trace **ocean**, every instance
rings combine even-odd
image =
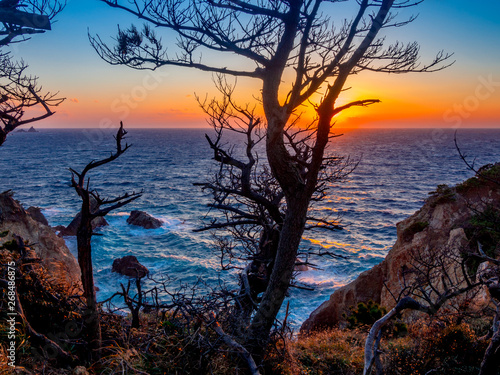
[[[133,254],[148,268],[155,279],[168,279],[171,290],[183,285],[192,285],[199,279],[215,286],[221,279],[230,285],[237,283],[235,271],[220,271],[220,260],[209,232],[192,232],[210,218],[207,206],[211,196],[192,184],[207,180],[216,167],[204,134],[211,134],[211,129],[130,129],[126,140],[133,146],[117,160],[90,173],[90,183],[104,197],[111,197],[131,191],[144,191],[142,198],[106,216],[110,225],[99,230],[100,235],[93,238],[93,257],[98,300],[104,300],[120,289],[120,283],[127,283],[127,278],[111,272],[113,259]],[[296,328],[337,288],[349,282],[362,272],[381,262],[396,240],[396,223],[411,215],[420,208],[428,195],[439,184],[454,185],[473,175],[460,158],[455,147],[453,130],[427,129],[375,129],[345,131],[343,136],[333,139],[331,150],[341,156],[349,156],[360,164],[345,182],[333,185],[328,196],[318,209],[338,214],[344,227],[343,231],[304,233],[301,249],[328,250],[344,257],[311,259],[318,267],[300,273],[297,277],[300,284],[314,290],[290,288],[290,320]],[[99,129],[69,130],[42,129],[37,133],[12,133],[0,150],[0,191],[13,189],[16,198],[26,207],[39,205],[52,226],[69,224],[79,208],[80,201],[70,183],[71,174],[67,168],[80,170],[91,160],[107,157],[114,147],[113,131]],[[500,161],[500,129],[460,129],[457,136],[462,150],[479,166]],[[163,227],[153,230],[146,230],[126,224],[129,212],[134,209],[143,210],[162,220]],[[68,237],[65,241],[76,256],[76,238]]]

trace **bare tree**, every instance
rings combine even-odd
[[[100,160],[94,160],[87,164],[80,173],[75,170],[70,168],[72,175],[72,185],[82,200],[81,213],[81,220],[77,230],[78,261],[81,272],[82,283],[88,311],[88,338],[92,349],[96,349],[100,348],[101,338],[99,318],[93,277],[91,241],[93,233],[92,224],[93,219],[99,217],[103,217],[113,210],[117,209],[141,197],[142,193],[127,193],[113,198],[107,199],[102,198],[96,190],[91,190],[89,186],[89,181],[86,177],[88,172],[113,161],[123,154],[131,146],[128,144],[122,145],[122,141],[127,133],[123,127],[123,123],[120,121],[120,126],[115,137],[116,141],[116,151],[107,158]],[[95,199],[98,208],[95,210],[91,210],[91,197]]]
[[[3,38],[0,41],[0,46],[4,46],[9,44],[28,40],[30,35],[42,33],[51,29],[51,22],[65,7],[67,1],[53,0],[4,0],[0,2],[0,22],[2,22],[0,29],[0,34]]]
[[[275,260],[266,290],[247,330],[246,348],[258,355],[264,348],[270,331],[290,285],[300,241],[307,222],[309,206],[319,183],[319,177],[328,159],[325,150],[331,138],[334,116],[354,106],[365,106],[377,103],[377,99],[356,100],[342,105],[337,103],[351,75],[367,71],[392,73],[427,72],[442,69],[450,55],[440,52],[429,64],[419,64],[419,47],[417,43],[404,44],[397,42],[390,46],[380,34],[384,29],[403,26],[414,20],[414,16],[399,22],[390,9],[413,7],[421,1],[395,0],[356,0],[357,11],[353,19],[332,25],[328,14],[332,14],[340,1],[312,0],[256,0],[248,2],[236,0],[200,0],[134,1],[102,0],[109,6],[127,11],[148,23],[140,30],[133,26],[126,30],[119,28],[116,45],[110,48],[98,37],[90,36],[91,43],[102,58],[112,64],[122,64],[138,69],[154,69],[166,65],[183,66],[221,74],[259,79],[263,85],[259,99],[264,113],[265,147],[270,170],[283,192],[285,208]],[[295,149],[296,141],[290,138],[287,130],[308,103],[315,109],[317,117],[311,126],[305,149]],[[177,51],[167,50],[152,27],[173,30],[177,35]],[[236,55],[250,63],[240,61],[233,66],[226,66],[221,59],[210,59],[214,52],[222,56]]]
[[[224,98],[199,101],[209,118],[208,122],[214,128],[216,135],[215,139],[206,136],[210,146],[214,153],[214,158],[219,164],[217,171],[210,181],[195,184],[212,193],[214,201],[208,205],[211,210],[216,209],[220,214],[214,213],[213,218],[205,227],[194,231],[213,230],[221,255],[221,269],[240,269],[240,292],[233,310],[235,326],[235,331],[244,336],[252,314],[259,306],[261,293],[265,292],[274,265],[286,208],[284,194],[276,179],[272,175],[267,162],[259,157],[263,152],[265,130],[262,125],[262,119],[256,115],[254,108],[247,105],[239,106],[233,98],[234,86],[227,83],[223,76],[217,75],[215,83]],[[326,195],[327,189],[332,183],[339,182],[351,172],[357,163],[351,163],[349,159],[332,155],[325,161],[316,190],[312,198],[305,229],[337,230],[341,229],[336,217],[323,213],[318,217],[314,216],[314,203],[321,201]],[[289,125],[286,134],[297,153],[308,152],[307,141],[312,133],[309,127],[297,128]],[[225,132],[242,139],[242,150],[237,150],[233,143],[225,144]],[[296,265],[311,265],[308,258],[312,253],[308,251],[299,254]]]
[[[497,273],[490,276],[486,282],[492,301],[496,308],[491,330],[490,342],[484,356],[481,364],[480,375],[485,375],[494,373],[500,366],[500,270],[500,259],[494,257],[494,250],[493,257],[485,253],[482,244],[477,240],[477,252],[469,254],[470,256],[483,262],[486,262],[497,267]],[[471,162],[467,155],[460,149],[457,138],[458,131],[456,131],[454,137],[455,146],[460,157],[467,167],[467,168],[475,173],[478,180],[487,185],[500,186],[500,182],[498,170],[500,165],[498,163],[494,165],[490,164],[477,168],[474,158]],[[500,207],[489,204],[486,210],[477,213],[479,218],[485,223],[486,229],[490,237],[500,238]],[[498,244],[495,250],[498,250]]]
[[[23,62],[14,62],[9,54],[5,53],[0,53],[0,118],[3,126],[0,126],[0,147],[5,141],[7,134],[14,130],[20,126],[42,120],[54,114],[52,108],[60,104],[65,99],[59,97],[55,94],[48,92],[44,92],[42,88],[37,81],[37,77],[26,75],[25,70],[29,67]],[[44,112],[43,114],[25,118],[26,111],[34,108],[41,108]]]
[[[372,326],[365,342],[365,358],[364,375],[369,374],[373,365],[378,359],[380,342],[382,338],[383,328],[395,317],[405,310],[416,310],[431,316],[438,314],[443,307],[459,297],[469,301],[479,292],[479,287],[489,283],[480,275],[474,275],[468,267],[469,255],[467,249],[446,247],[441,249],[418,249],[414,251],[408,264],[402,267],[400,276],[401,288],[400,292],[390,291],[397,294],[396,298],[396,306],[376,322]]]
[[[7,135],[19,126],[42,120],[54,114],[52,108],[60,104],[64,99],[53,93],[45,92],[38,82],[37,77],[26,74],[28,65],[22,61],[18,62],[14,61],[8,51],[0,50],[0,119],[3,123],[0,127],[0,146],[4,143]],[[65,3],[59,1],[43,0],[9,1],[0,1],[0,48],[4,48],[10,44],[28,40],[30,35],[41,33],[51,29],[51,22],[57,14],[63,10]],[[36,114],[26,119],[26,112],[33,109],[42,110],[43,114]]]

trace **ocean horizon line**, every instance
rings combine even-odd
[[[362,131],[385,130],[441,130],[445,131],[464,130],[500,130],[500,125],[497,127],[461,127],[457,128],[449,127],[438,127],[440,126],[432,127],[370,127],[334,128],[334,130],[345,131]],[[175,127],[137,127],[131,126],[129,127],[125,126],[126,129],[135,130],[211,130],[211,127],[188,127],[190,126],[182,127],[183,126]],[[108,130],[113,131],[119,126],[115,127],[102,128],[98,127],[36,127],[35,130],[99,130],[104,131]],[[27,132],[26,127],[18,129],[13,133],[20,132]]]

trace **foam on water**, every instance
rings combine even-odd
[[[106,299],[120,288],[120,283],[127,283],[127,278],[110,272],[113,259],[133,254],[148,268],[155,279],[170,277],[173,290],[182,283],[194,283],[200,278],[209,283],[217,283],[220,278],[236,286],[235,272],[220,272],[220,262],[209,232],[194,233],[193,229],[199,228],[210,219],[206,207],[212,196],[192,186],[193,182],[205,181],[210,171],[217,170],[204,136],[206,129],[132,130],[128,133],[133,147],[113,163],[91,173],[91,183],[103,197],[112,197],[125,192],[144,190],[143,197],[118,211],[110,213],[106,218],[110,225],[98,230],[102,236],[93,237],[93,255],[96,285],[100,288],[98,299]],[[347,132],[333,142],[336,155],[348,155],[361,162],[346,182],[332,187],[331,194],[316,209],[319,214],[332,213],[340,216],[344,230],[335,232],[318,231],[305,233],[301,248],[333,252],[346,258],[319,257],[311,260],[319,268],[298,274],[298,282],[315,290],[290,289],[290,318],[298,325],[337,288],[349,282],[362,272],[380,262],[397,239],[395,224],[419,209],[427,196],[439,184],[455,184],[471,176],[455,150],[452,131],[443,131],[438,138],[433,130],[360,130]],[[114,146],[112,132],[97,130],[42,130],[38,133],[13,133],[0,149],[0,191],[15,190],[17,199],[27,206],[40,206],[52,225],[68,225],[82,204],[69,184],[71,176],[66,167],[81,169],[88,161],[107,156]],[[464,152],[477,158],[477,165],[499,161],[500,130],[461,130],[458,136]],[[150,230],[128,225],[126,221],[130,211],[136,209],[145,211],[162,220],[162,228]],[[66,241],[72,253],[76,255],[76,238],[68,237]],[[31,152],[19,153],[20,148]]]

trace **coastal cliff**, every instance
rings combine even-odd
[[[0,232],[9,232],[8,236],[1,239],[3,243],[13,240],[15,236],[20,236],[23,240],[27,242],[34,251],[47,272],[49,277],[55,285],[59,285],[63,287],[68,287],[80,285],[80,270],[77,262],[75,258],[70,252],[63,239],[57,236],[52,228],[32,218],[28,212],[14,199],[12,192],[5,192],[0,194]]]
[[[413,215],[397,224],[397,241],[381,263],[362,273],[352,282],[336,290],[329,299],[312,312],[301,328],[301,333],[337,326],[342,322],[344,313],[348,312],[350,307],[371,300],[388,309],[395,307],[395,298],[401,291],[401,272],[411,263],[413,254],[418,251],[434,252],[445,248],[456,254],[468,248],[472,250],[480,240],[485,242],[489,239],[480,239],[473,232],[473,223],[478,214],[491,210],[496,213],[500,212],[500,163],[482,170],[486,178],[474,177],[454,187],[440,185],[435,192],[431,193],[422,208]],[[487,301],[487,296],[479,294],[473,302],[479,307]],[[493,255],[498,256],[500,243],[488,244],[493,247]]]

